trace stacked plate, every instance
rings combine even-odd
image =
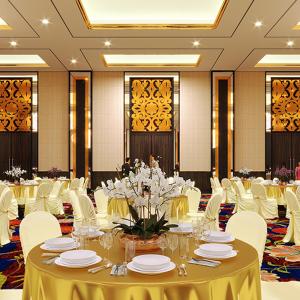
[[[171,262],[170,258],[162,255],[150,254],[146,254],[148,255],[143,255],[137,256],[133,258],[132,262],[128,263],[127,267],[129,270],[143,274],[153,275],[167,272],[172,270],[177,266],[172,262]]]
[[[226,243],[234,241],[235,239],[230,233],[219,231],[207,231],[205,235],[202,239],[203,241],[217,243]]]
[[[234,257],[237,255],[237,251],[233,250],[232,246],[226,245],[227,244],[210,243],[206,243],[208,244],[203,244],[199,246],[199,248],[194,251],[195,254],[202,257],[212,259],[224,259]]]
[[[53,251],[65,251],[73,249],[77,246],[73,238],[52,238],[47,240],[46,240],[44,244],[42,244],[40,248],[44,250]]]
[[[62,266],[70,268],[82,268],[90,266],[95,264],[101,262],[102,258],[98,256],[97,256],[95,251],[87,250],[75,250],[71,251],[67,251],[61,254],[55,261],[56,264]]]

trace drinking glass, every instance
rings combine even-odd
[[[71,236],[74,241],[75,245],[75,249],[78,250],[79,246],[79,239],[78,232],[75,227],[75,226],[72,227]]]
[[[178,246],[178,236],[175,234],[169,234],[167,237],[168,245],[172,253],[172,257],[174,252]]]
[[[125,243],[125,262],[127,263],[131,261],[135,256],[135,241],[130,240],[126,240]]]
[[[108,256],[107,258],[109,259],[109,251],[113,245],[113,234],[110,232],[108,232],[103,235],[103,245],[106,250],[107,248],[107,256]]]
[[[165,254],[165,250],[168,246],[168,243],[165,235],[161,235],[158,240],[158,244],[162,251],[163,256]]]
[[[187,236],[181,236],[179,239],[179,255],[181,259],[188,259],[189,255],[189,241]]]
[[[86,247],[86,239],[88,235],[88,231],[89,227],[85,225],[80,225],[78,228],[77,233],[78,231],[79,241],[80,245],[79,246],[80,249],[85,249]]]

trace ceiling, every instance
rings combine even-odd
[[[0,30],[0,54],[24,54],[39,55],[49,67],[26,66],[18,69],[24,71],[41,70],[45,71],[80,70],[109,71],[130,70],[146,70],[150,68],[106,66],[101,57],[106,54],[200,54],[202,61],[195,67],[158,67],[154,70],[184,70],[193,71],[232,70],[243,71],[300,70],[300,67],[284,67],[254,66],[267,54],[300,54],[300,30],[293,29],[300,21],[300,0],[230,0],[216,28],[212,29],[130,29],[107,29],[93,30],[87,28],[76,0],[0,0],[0,17],[12,28],[8,30]],[[143,1],[139,0],[139,12],[149,10],[149,6],[159,2]],[[192,10],[192,4],[189,12],[188,2],[193,0],[185,0],[186,6],[185,16],[189,16]],[[182,7],[182,0],[171,0],[172,4]],[[259,28],[255,28],[254,23],[259,20],[264,24]],[[44,18],[48,18],[50,22],[47,26],[40,22]],[[288,47],[286,43],[291,40],[295,42],[292,47]],[[193,47],[193,41],[200,41],[199,47]],[[108,39],[111,43],[110,48],[103,45]],[[16,48],[10,45],[11,40],[17,42]],[[16,70],[16,68],[5,67],[0,70]],[[78,63],[72,64],[70,59],[76,59]],[[109,0],[116,3],[122,0]],[[152,11],[161,7],[156,5]],[[165,5],[163,9],[169,9]]]

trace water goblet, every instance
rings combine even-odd
[[[189,253],[189,241],[187,236],[184,235],[179,238],[179,255],[181,259],[188,259]]]
[[[172,257],[174,253],[174,252],[178,246],[178,236],[175,234],[169,234],[167,237],[168,245],[172,253]]]
[[[165,253],[165,249],[168,247],[168,243],[165,235],[161,235],[158,240],[158,244],[161,250],[162,250],[162,254],[164,255]]]

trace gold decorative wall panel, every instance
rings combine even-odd
[[[137,132],[161,132],[172,131],[172,118],[173,112],[172,108],[173,100],[173,79],[167,78],[160,79],[158,78],[132,78],[130,82],[131,113],[131,130]]]
[[[24,79],[11,78],[7,79],[0,79],[0,131],[31,131],[32,119],[31,113],[32,111],[31,107],[32,99],[32,83],[31,79]]]
[[[288,131],[292,132],[296,131],[300,131],[300,78],[277,78],[271,80],[272,96],[272,131]]]

